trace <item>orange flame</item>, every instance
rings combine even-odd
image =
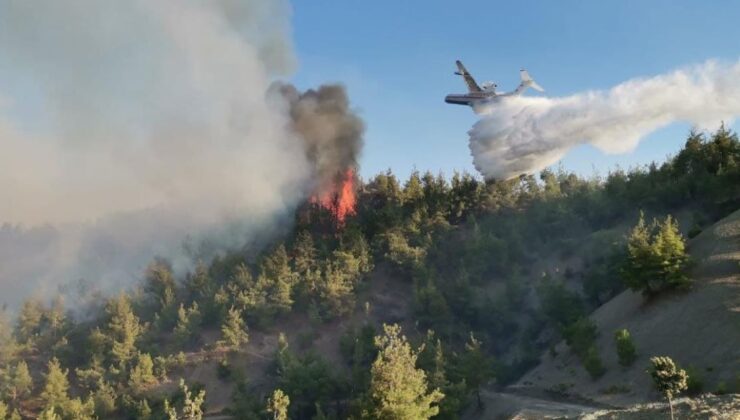
[[[328,191],[320,193],[318,197],[314,197],[311,201],[330,211],[339,225],[343,225],[347,216],[354,215],[356,212],[355,207],[356,203],[355,186],[354,182],[355,178],[354,170],[350,167],[344,173],[340,181],[336,184]]]
[[[354,215],[356,202],[354,179],[354,171],[350,168],[345,173],[344,179],[343,179],[337,202],[336,213],[337,220],[342,224],[348,215]]]

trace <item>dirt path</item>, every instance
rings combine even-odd
[[[539,419],[571,417],[576,417],[580,415],[595,412],[604,408],[577,403],[551,400],[522,394],[507,392],[498,392],[487,390],[482,390],[481,395],[484,402],[483,410],[472,408],[467,411],[462,418],[467,419],[516,419],[520,420],[531,419]]]

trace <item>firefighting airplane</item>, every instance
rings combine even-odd
[[[475,80],[463,65],[461,61],[457,60],[456,63],[458,70],[454,74],[462,76],[468,87],[468,93],[464,94],[450,94],[445,97],[446,103],[470,106],[476,113],[480,113],[482,106],[494,103],[504,98],[508,97],[521,95],[526,89],[530,87],[540,92],[544,92],[544,89],[533,80],[525,69],[520,69],[521,84],[513,91],[500,93],[496,92],[497,85],[492,82],[486,82],[479,86]]]

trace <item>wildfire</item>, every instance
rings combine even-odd
[[[330,189],[321,193],[311,200],[331,212],[339,225],[343,224],[347,216],[355,214],[356,197],[355,192],[355,176],[354,169],[348,168]]]

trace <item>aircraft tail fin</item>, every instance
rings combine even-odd
[[[532,79],[528,72],[524,68],[520,72],[521,83],[517,88],[514,93],[518,95],[525,91],[526,89],[531,87],[535,90],[540,92],[544,92],[544,88],[543,88]]]
[[[543,88],[534,81],[529,74],[525,69],[520,70],[520,75],[522,83],[522,84],[532,88],[540,92],[544,92],[544,88]]]

